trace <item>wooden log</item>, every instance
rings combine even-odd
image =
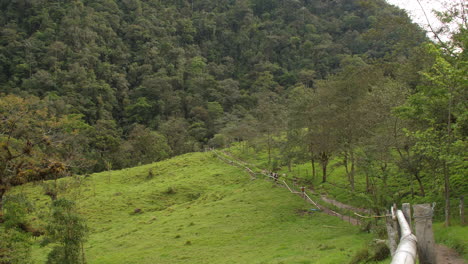
[[[396,213],[400,227],[401,233],[401,238],[396,251],[392,259],[391,264],[415,264],[416,262],[417,248],[416,243],[417,245],[417,240],[415,235],[413,235],[404,215],[402,211],[398,210]]]
[[[419,260],[421,264],[436,264],[436,256],[434,236],[432,228],[432,222],[433,210],[430,204],[419,204],[413,206],[414,215],[415,223],[415,232],[418,239],[418,250]]]

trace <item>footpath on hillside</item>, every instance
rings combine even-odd
[[[311,199],[307,192],[308,191],[317,196],[325,203],[332,205],[337,208],[349,211],[362,218],[374,218],[371,216],[363,216],[359,213],[370,214],[372,210],[361,208],[357,208],[350,205],[339,202],[322,194],[318,194],[311,188],[298,187],[296,181],[293,181],[291,185],[285,181],[271,175],[265,169],[261,169],[236,157],[227,151],[222,151],[222,152],[212,149],[211,151],[222,161],[230,165],[238,167],[248,172],[252,180],[257,179],[257,175],[263,176],[267,179],[272,180],[280,186],[287,189],[292,193],[300,196],[308,203],[312,204],[324,213],[333,216],[338,217],[356,226],[362,223],[359,219],[338,213],[320,203]],[[440,244],[436,244],[437,263],[452,264],[468,264],[455,250]],[[300,192],[295,188],[301,188]],[[251,167],[256,169],[251,169]]]

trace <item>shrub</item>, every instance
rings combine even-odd
[[[364,249],[359,250],[354,256],[349,263],[350,264],[355,264],[364,263],[368,260],[369,256],[369,252],[368,249],[364,248]]]

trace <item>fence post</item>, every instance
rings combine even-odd
[[[416,236],[418,240],[417,247],[418,245],[418,251],[419,259],[421,264],[436,264],[436,257],[434,236],[432,228],[432,222],[433,210],[430,204],[418,204],[413,206],[414,215],[415,223],[415,230]]]
[[[395,256],[394,255],[398,245],[398,229],[397,231],[394,227],[394,221],[395,221],[392,217],[391,213],[388,211],[387,210],[386,223],[388,238],[388,244],[391,254],[391,256]]]
[[[394,231],[395,229],[397,232],[396,236],[396,240],[399,241],[401,237],[401,232],[399,224],[397,218],[397,207],[395,202],[391,208],[391,212],[393,224]]]
[[[413,229],[411,219],[411,211],[410,204],[408,203],[403,203],[402,206],[402,211],[404,215],[406,220],[407,220],[407,222],[411,229]]]

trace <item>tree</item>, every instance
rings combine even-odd
[[[366,191],[372,191],[371,182],[369,177],[371,174],[380,179],[383,186],[382,191],[388,191],[387,183],[390,173],[391,164],[399,162],[394,162],[403,156],[396,157],[393,155],[395,149],[403,149],[404,144],[403,139],[405,138],[402,130],[404,123],[400,118],[392,114],[393,108],[403,105],[410,92],[406,84],[390,78],[386,78],[371,88],[372,90],[361,103],[365,108],[363,120],[367,123],[365,127],[367,130],[366,137],[362,137],[359,142],[358,157],[359,165],[364,169],[366,176]],[[377,191],[372,192],[377,193]]]
[[[51,202],[51,218],[46,228],[47,232],[47,242],[53,242],[57,244],[48,255],[47,263],[54,264],[59,264],[63,263],[72,264],[82,264],[86,263],[85,258],[83,245],[86,240],[86,238],[88,231],[85,221],[76,211],[74,202],[64,199],[59,199]]]
[[[300,86],[296,87],[290,92],[288,104],[288,129],[287,144],[289,145],[288,149],[294,149],[295,142],[299,143],[300,152],[295,155],[296,160],[310,160],[312,168],[312,177],[315,178],[316,172],[315,163],[318,157],[318,153],[315,144],[315,139],[313,133],[317,120],[315,115],[317,110],[318,104],[316,91],[300,84]],[[295,135],[300,138],[296,140]],[[302,158],[307,156],[309,158]]]
[[[419,86],[417,92],[410,97],[407,104],[397,109],[396,113],[401,117],[410,120],[413,125],[408,130],[410,135],[415,141],[415,151],[424,158],[431,161],[438,161],[442,169],[441,173],[444,179],[445,221],[446,225],[450,225],[450,178],[463,171],[455,170],[467,162],[461,158],[467,155],[466,151],[459,147],[466,146],[467,133],[464,128],[468,127],[467,110],[467,99],[465,74],[468,69],[467,64],[462,60],[464,49],[458,58],[449,57],[446,59],[440,51],[433,45],[427,45],[428,51],[435,55],[436,59],[431,69],[423,73],[426,80],[424,84]]]
[[[159,161],[166,158],[172,153],[167,141],[166,137],[159,133],[151,130],[142,125],[135,125],[130,132],[127,140],[120,145],[117,158],[119,167],[129,167],[141,164],[147,164],[153,162]]]
[[[0,210],[2,205],[2,198],[11,186],[23,184],[27,182],[41,180],[50,177],[64,176],[64,172],[69,169],[66,163],[71,164],[67,158],[73,159],[77,159],[77,156],[64,156],[63,152],[72,138],[73,133],[79,133],[80,116],[65,116],[61,118],[49,112],[46,102],[35,97],[22,98],[14,95],[9,95],[0,98],[0,146],[2,150],[0,153]]]
[[[122,140],[121,137],[121,131],[117,127],[117,123],[113,120],[98,120],[96,124],[90,132],[90,145],[95,152],[95,157],[98,162],[96,165],[98,167],[97,170],[101,170],[108,169],[109,165],[112,165],[113,159],[114,158],[113,154],[117,152]]]
[[[301,133],[304,137],[303,141],[307,147],[312,167],[313,177],[315,177],[315,162],[317,159],[322,168],[322,182],[327,182],[328,165],[333,155],[336,153],[338,145],[338,139],[336,119],[334,117],[336,107],[332,102],[332,89],[328,89],[327,82],[319,82],[316,89],[307,88],[300,86],[294,89],[290,97],[292,101],[289,114],[290,120],[290,124],[296,129],[304,131],[306,133]]]
[[[265,138],[260,137],[259,139],[263,141],[266,145],[268,156],[268,165],[271,166],[272,156],[272,150],[274,146],[275,142],[275,137],[278,136],[284,127],[284,122],[285,110],[283,106],[280,101],[280,98],[276,94],[269,91],[265,91],[257,94],[258,101],[258,105],[255,111],[255,115],[258,121],[256,129],[257,129],[259,135],[263,135]]]
[[[335,130],[338,136],[337,140],[340,150],[346,172],[351,189],[354,191],[355,187],[355,169],[356,157],[355,150],[359,144],[359,139],[365,136],[366,126],[373,126],[364,119],[366,110],[362,103],[370,90],[371,82],[375,82],[376,76],[369,71],[369,68],[365,66],[346,66],[340,74],[329,78],[326,82],[321,82],[321,89],[326,89],[330,91],[331,95],[326,98],[333,107],[331,108],[332,114],[335,121]]]
[[[181,118],[171,118],[165,122],[160,126],[160,130],[167,139],[169,145],[174,154],[177,155],[188,152],[196,150],[198,147],[198,145],[188,133],[188,125],[187,121]]]

